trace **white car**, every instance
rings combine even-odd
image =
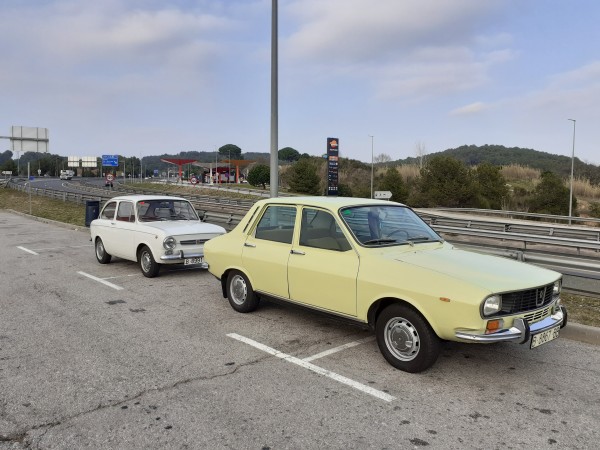
[[[96,257],[99,263],[106,264],[110,262],[112,256],[138,262],[144,277],[157,277],[161,264],[174,264],[197,265],[205,269],[209,267],[204,260],[204,243],[212,238],[227,233],[223,227],[201,221],[191,203],[184,198],[156,195],[134,195],[116,197],[106,202],[100,213],[99,217],[90,223],[91,238],[94,243]]]

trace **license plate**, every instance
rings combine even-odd
[[[559,337],[559,333],[560,325],[540,333],[532,336],[530,348],[532,349],[558,338]]]
[[[203,258],[201,257],[197,257],[199,258],[186,258],[184,261],[184,265],[195,265],[200,264],[203,262]]]

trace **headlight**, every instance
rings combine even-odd
[[[483,316],[490,316],[495,314],[499,312],[501,308],[501,297],[498,295],[493,295],[486,298],[483,304]]]
[[[171,236],[167,236],[163,241],[163,247],[167,250],[172,250],[175,248],[176,244],[176,239],[173,237]]]
[[[558,281],[554,282],[553,291],[553,296],[557,296],[560,294],[561,290],[562,284],[561,280],[556,280]]]

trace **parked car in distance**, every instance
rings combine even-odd
[[[561,327],[567,323],[566,309],[560,304],[561,274],[517,261],[461,250],[446,242],[409,207],[395,202],[354,198],[299,197],[261,200],[254,205],[235,229],[206,243],[205,254],[211,273],[221,280],[223,293],[234,310],[244,313],[256,310],[262,297],[284,300],[367,324],[374,329],[380,351],[392,366],[408,372],[420,372],[433,365],[440,353],[440,340],[479,343],[506,342],[527,343],[531,349],[557,338]]]
[[[106,264],[110,262],[112,256],[138,262],[144,277],[157,277],[161,265],[173,264],[196,265],[204,269],[208,267],[204,259],[204,246],[205,242],[226,232],[222,226],[202,222],[191,203],[184,198],[156,195],[133,195],[116,197],[107,201],[100,212],[99,217],[90,223],[90,230],[96,257],[99,263]]]

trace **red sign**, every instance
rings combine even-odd
[[[106,177],[107,181],[111,182],[115,179],[114,178],[113,174],[107,174]]]
[[[195,184],[199,181],[198,180],[195,176],[190,179],[191,184]]]

